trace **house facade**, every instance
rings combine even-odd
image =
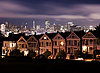
[[[22,52],[24,52],[24,56],[28,56],[27,55],[29,52],[27,48],[28,48],[28,44],[26,39],[25,41],[25,39],[22,35],[17,42],[18,49]]]
[[[36,52],[36,55],[40,54],[39,53],[39,46],[38,41],[32,34],[32,37],[31,35],[27,41],[28,46],[27,49],[31,51]]]
[[[46,51],[50,51],[52,54],[52,43],[50,38],[45,34],[39,39],[40,47],[39,45],[40,50],[40,54],[46,53],[44,52]]]
[[[80,39],[74,32],[70,32],[72,33],[67,37],[66,36],[67,43],[66,48],[67,46],[67,58],[70,58],[70,55],[74,55],[74,51],[79,50],[80,50]]]
[[[14,41],[3,41],[2,54],[2,55],[6,55],[9,56],[9,53],[13,50],[14,50],[16,46],[16,42]]]
[[[64,38],[58,33],[57,34],[52,40],[53,40],[53,55],[57,55],[57,54],[59,51],[64,50],[65,52],[65,47],[66,43]]]
[[[96,41],[96,37],[90,32],[87,32],[82,38],[82,52],[84,53],[88,52],[88,54],[93,54],[93,51],[97,49],[96,47],[97,47]]]

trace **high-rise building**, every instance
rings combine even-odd
[[[35,21],[33,21],[33,30],[35,30]]]
[[[8,22],[5,22],[5,26],[8,27]]]
[[[37,25],[37,28],[35,29],[40,30],[40,25]]]
[[[1,32],[5,32],[5,24],[1,24]]]
[[[27,23],[26,22],[25,29],[26,31],[28,27]]]
[[[46,30],[50,28],[50,23],[47,19],[45,22],[45,28]]]

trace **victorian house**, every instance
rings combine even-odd
[[[44,54],[46,51],[50,51],[52,54],[52,42],[48,35],[46,33],[39,39],[40,47],[39,45],[40,50],[40,54]]]
[[[38,41],[32,34],[27,41],[28,46],[27,49],[31,51],[36,52],[36,55],[38,55],[39,51],[39,46]]]
[[[96,37],[90,32],[87,32],[82,38],[82,52],[85,53],[87,52],[89,54],[93,54],[93,51],[97,49],[96,47],[97,47],[96,41]]]
[[[14,50],[17,45],[17,43],[16,43],[21,36],[21,35],[25,35],[23,34],[11,34],[13,33],[9,34],[9,37],[5,37],[3,41],[2,51],[2,55],[5,55],[9,56],[9,53]]]
[[[28,49],[28,45],[27,41],[28,37],[26,36],[21,36],[17,42],[18,49],[21,51],[28,51],[28,50],[27,47]]]
[[[58,52],[62,50],[66,51],[65,50],[65,47],[66,43],[64,38],[63,38],[59,32],[54,36],[53,40],[52,38],[53,44],[53,55],[57,55]]]
[[[72,33],[67,37],[66,36],[67,44],[66,43],[67,51],[67,58],[70,58],[70,55],[74,55],[74,51],[79,50],[80,50],[80,39],[74,32],[70,32]]]

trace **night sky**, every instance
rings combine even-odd
[[[94,26],[99,24],[100,22],[100,0],[0,0],[0,23],[3,23],[7,21],[12,24],[16,25],[20,26],[19,25],[23,23],[25,26],[25,23],[28,23],[28,26],[31,27],[32,25],[32,21],[34,20],[36,21],[36,25],[41,25],[41,27],[44,27],[44,24],[45,20],[49,20],[52,26],[53,23],[60,24],[65,24],[69,21],[71,21],[75,24],[83,26],[87,26],[92,25]]]

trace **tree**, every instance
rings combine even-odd
[[[14,49],[10,54],[10,56],[16,56],[14,57],[24,56],[24,55],[23,51],[21,54],[19,49]]]
[[[50,51],[46,51],[44,54],[45,59],[49,59],[48,58],[51,54],[51,52]]]
[[[100,50],[94,50],[93,54],[93,58],[95,58],[97,57],[95,56],[100,54]]]
[[[29,52],[27,56],[30,57],[31,57],[31,58],[36,56],[36,52],[30,51]]]
[[[61,58],[61,57],[65,58],[66,56],[66,52],[65,54],[64,50],[60,50],[62,51],[58,52],[57,56]]]
[[[74,52],[75,56],[78,57],[81,55],[81,51],[77,50],[75,51]]]

